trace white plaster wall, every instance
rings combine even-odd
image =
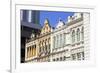
[[[84,21],[83,19],[84,29],[84,46],[85,44],[84,48],[85,54],[85,59],[88,60],[89,60],[90,54],[90,50],[91,48],[89,46],[89,41],[90,31],[89,27],[90,29],[89,24],[90,26],[90,15],[88,13],[84,13],[83,17]],[[91,36],[92,36],[92,35],[91,34]]]

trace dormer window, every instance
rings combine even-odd
[[[64,24],[64,23],[60,18],[56,28],[61,28]]]

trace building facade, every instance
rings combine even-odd
[[[38,51],[38,57],[37,61],[39,62],[43,62],[48,61],[49,63],[50,59],[51,47],[51,31],[52,29],[49,23],[48,19],[47,18],[44,22],[44,25],[41,31],[40,35],[38,39],[38,47],[39,45],[38,49],[37,53]]]
[[[52,28],[49,23],[48,19],[45,20],[43,28],[42,28],[39,36],[33,41],[26,43],[27,47],[26,45],[26,50],[30,44],[30,46],[32,46],[35,45],[35,50],[32,50],[36,53],[35,54],[32,58],[31,60],[31,57],[29,61],[28,59],[25,61],[30,62],[34,62],[34,61],[38,62],[42,62],[59,61],[72,61],[85,60],[89,60],[90,49],[89,46],[89,28],[90,22],[89,17],[89,13],[76,13],[72,16],[70,16],[69,15],[68,20],[65,24],[60,18],[59,21],[56,26],[55,29]],[[28,54],[27,50],[26,51],[26,54]],[[36,43],[33,43],[31,42],[35,42]],[[31,45],[31,44],[31,43],[33,44]],[[27,56],[26,57],[27,59]]]
[[[25,50],[26,53],[25,60],[31,62],[32,61],[43,62],[48,61],[49,62],[50,61],[51,47],[51,33],[52,29],[49,23],[48,19],[47,18],[44,22],[44,24],[43,28],[42,28],[40,33],[36,38],[32,37],[28,43],[26,43],[26,52]],[[31,49],[32,49],[32,45],[33,47],[35,44],[35,49],[34,47],[35,50],[31,50],[28,48],[31,47]],[[32,58],[28,57],[28,53],[29,55],[31,51],[31,57]],[[35,54],[36,55],[32,55],[33,51]],[[29,49],[29,52],[28,50]]]
[[[52,43],[51,41],[52,45],[52,54],[53,52],[52,57],[52,61],[63,61],[70,60],[70,32],[68,28],[65,23],[61,20],[60,19],[56,27],[53,31],[51,38],[52,38]]]
[[[89,44],[89,24],[90,26],[89,20],[90,22],[89,17],[89,13],[76,13],[76,15],[75,13],[73,17],[69,17],[68,27],[69,27],[71,34],[70,38],[71,36],[71,41],[70,54],[71,60],[89,60],[89,53],[90,55],[89,49],[90,51]]]

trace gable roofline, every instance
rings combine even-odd
[[[47,17],[44,22],[44,24],[42,28],[43,29],[44,28],[47,23],[50,28],[51,29],[52,28],[49,22],[48,18]]]

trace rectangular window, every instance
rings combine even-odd
[[[82,52],[82,60],[86,59],[84,57],[84,52]]]
[[[76,60],[76,55],[74,54],[72,54],[72,60]]]
[[[77,59],[80,60],[81,60],[81,53],[77,53]]]

